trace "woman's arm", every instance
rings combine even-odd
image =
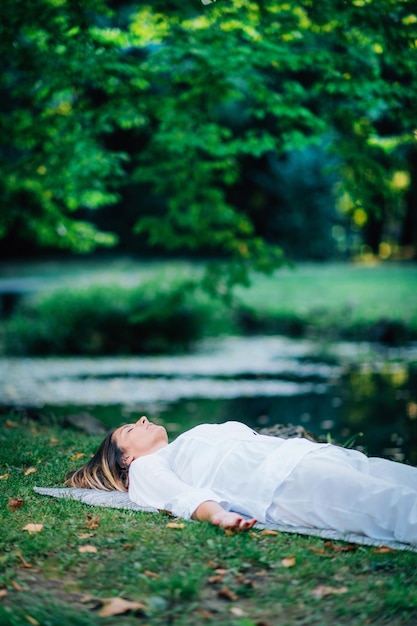
[[[137,458],[132,464],[129,473],[129,495],[130,499],[143,507],[151,507],[155,509],[171,511],[175,516],[190,519],[202,504],[209,501],[219,506],[220,511],[226,512],[229,507],[229,503],[210,488],[197,488],[183,482],[166,464],[164,460],[154,455]],[[209,519],[208,515],[203,519]]]
[[[201,503],[196,509],[192,515],[192,518],[201,521],[208,521],[214,525],[226,528],[235,528],[241,530],[248,530],[253,527],[257,520],[253,518],[251,519],[245,519],[236,513],[230,511],[226,511],[220,504],[214,501],[209,500]]]

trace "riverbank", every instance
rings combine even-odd
[[[113,259],[105,263],[41,263],[31,266],[25,264],[0,266],[0,291],[9,320],[1,324],[7,333],[6,349],[11,354],[88,354],[92,355],[148,353],[191,350],[202,337],[224,335],[282,335],[325,342],[340,340],[377,342],[394,346],[417,340],[417,265],[409,263],[389,263],[361,264],[353,263],[301,264],[293,269],[283,268],[271,276],[255,275],[249,288],[236,287],[232,300],[226,305],[190,287],[202,274],[203,266],[179,261],[142,263],[128,259]]]

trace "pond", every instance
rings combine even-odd
[[[371,454],[417,464],[417,344],[394,349],[370,344],[340,343],[322,344],[279,337],[260,337],[244,338],[231,337],[203,342],[192,355],[116,358],[46,358],[0,359],[0,403],[4,410],[24,411],[60,420],[64,415],[88,411],[109,427],[136,419],[143,414],[164,424],[172,436],[198,423],[238,420],[258,429],[272,426],[279,423],[300,425],[320,437],[344,444],[354,440],[354,446]]]

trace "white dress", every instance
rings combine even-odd
[[[263,523],[274,522],[291,525],[360,533],[378,539],[392,539],[417,545],[417,468],[378,458],[369,458],[357,451],[344,449],[330,444],[319,444],[303,439],[286,439],[260,435],[240,422],[228,422],[224,424],[205,424],[194,428],[181,435],[172,443],[155,453],[138,458],[131,464],[129,472],[129,498],[141,506],[171,511],[174,515],[189,519],[202,501],[214,500],[225,508],[252,517]]]

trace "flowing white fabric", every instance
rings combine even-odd
[[[79,500],[87,504],[154,512],[163,509],[188,519],[200,503],[208,499],[220,502],[224,507],[258,519],[257,528],[272,528],[283,531],[366,545],[387,546],[397,549],[417,551],[417,468],[379,458],[369,458],[356,450],[348,450],[328,444],[316,444],[304,439],[285,439],[261,435],[236,421],[220,425],[204,425],[192,429],[158,452],[138,459],[131,464],[129,493],[100,491],[95,489],[57,488],[35,488],[36,493]]]
[[[417,545],[417,468],[381,459],[370,459],[358,451],[345,449],[328,444],[319,444],[303,439],[285,439],[260,435],[241,423],[229,422],[220,425],[214,424],[198,426],[180,436],[171,444],[153,454],[136,459],[131,465],[129,473],[129,497],[140,506],[171,510],[176,515],[189,519],[199,504],[207,500],[217,501],[226,508],[257,519],[261,523],[283,524],[288,526],[334,530],[343,533],[352,532],[365,535],[378,540],[395,541]]]

